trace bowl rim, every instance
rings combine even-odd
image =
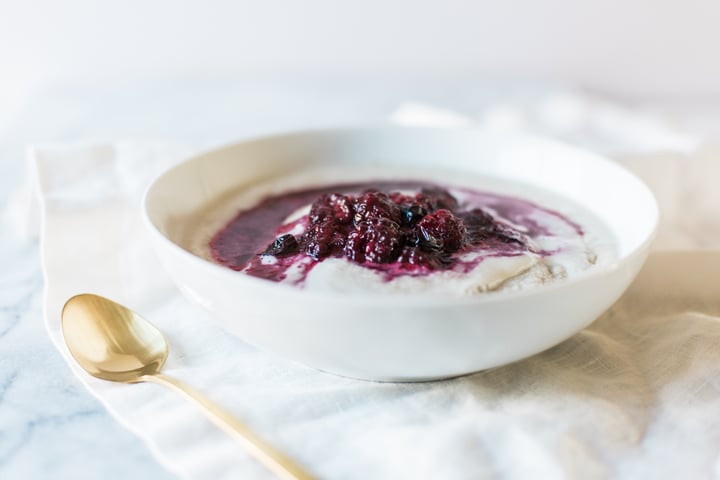
[[[366,305],[370,302],[376,307],[392,307],[412,305],[420,307],[440,307],[494,304],[522,298],[540,296],[588,282],[595,278],[608,275],[620,269],[638,255],[647,256],[650,246],[657,234],[659,223],[659,209],[656,198],[648,186],[634,173],[617,163],[597,153],[554,139],[526,132],[497,132],[578,152],[624,175],[629,176],[646,195],[652,207],[652,226],[644,240],[624,254],[601,266],[583,271],[572,277],[555,281],[548,285],[516,291],[495,291],[474,295],[458,295],[415,293],[349,292],[328,292],[308,290],[295,286],[246,275],[202,258],[190,252],[169,239],[154,223],[150,217],[149,210],[150,197],[154,188],[166,176],[192,162],[244,144],[257,142],[280,141],[290,138],[317,135],[375,134],[396,131],[440,131],[493,132],[489,129],[476,126],[449,127],[361,126],[355,127],[321,128],[294,130],[250,137],[203,150],[186,158],[155,176],[146,187],[142,199],[142,221],[155,239],[156,249],[162,247],[198,268],[226,278],[230,285],[241,286],[245,283],[255,289],[268,290],[269,294],[281,294],[294,297],[301,302],[320,300],[325,303],[337,302],[349,306],[355,306],[359,303]]]

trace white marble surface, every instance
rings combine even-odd
[[[41,314],[42,281],[36,241],[19,239],[10,226],[4,221],[0,227],[0,314],[0,479],[71,478],[75,479],[170,478],[156,463],[143,444],[117,424],[77,381],[48,338]],[[22,170],[4,157],[0,174],[2,186],[0,201],[4,206],[10,189],[22,180]]]
[[[12,117],[0,121],[0,203],[4,212],[14,190],[25,181],[24,151],[26,144],[94,140],[149,139],[179,142],[199,147],[209,146],[260,133],[310,127],[384,122],[402,101],[415,100],[442,105],[470,115],[495,102],[499,95],[510,102],[530,101],[548,92],[548,87],[531,87],[488,82],[478,85],[378,85],[354,83],[339,84],[316,82],[274,84],[240,81],[123,86],[62,89],[35,97]],[[143,444],[116,424],[74,378],[47,337],[41,317],[42,281],[36,239],[21,236],[16,225],[5,218],[0,226],[0,404],[0,478],[102,478],[111,480],[125,478],[165,478],[171,476],[159,467]]]

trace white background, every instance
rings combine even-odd
[[[456,0],[434,1],[410,0],[282,0],[250,1],[136,0],[114,1],[86,0],[0,0],[0,101],[13,104],[36,91],[57,85],[119,84],[149,80],[266,75],[380,78],[395,77],[431,79],[472,78],[488,75],[531,78],[568,83],[626,97],[706,97],[720,95],[720,2],[709,0]]]

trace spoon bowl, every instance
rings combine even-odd
[[[162,333],[150,323],[133,311],[111,300],[93,294],[82,294],[73,297],[66,302],[62,314],[62,328],[66,343],[73,357],[87,372],[96,377],[111,381],[132,383],[141,381],[142,376],[158,374],[168,357],[168,345]]]
[[[61,314],[63,336],[70,352],[80,366],[90,374],[101,379],[124,383],[153,382],[169,387],[200,407],[209,420],[239,441],[245,449],[279,478],[291,480],[309,480],[313,478],[310,474],[283,454],[272,447],[231,414],[185,383],[161,373],[161,369],[168,357],[168,345],[162,333],[148,321],[130,309],[111,300],[94,294],[81,294],[68,299]]]

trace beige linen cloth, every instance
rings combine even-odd
[[[720,478],[720,252],[707,250],[655,252],[625,296],[590,327],[557,346],[525,360],[458,379],[422,384],[387,384],[357,381],[321,373],[248,346],[214,326],[206,314],[182,298],[156,262],[141,226],[139,208],[140,194],[153,173],[184,157],[183,149],[143,143],[36,148],[31,153],[42,210],[42,251],[46,285],[45,315],[49,334],[79,378],[117,420],[141,437],[163,465],[185,479],[262,479],[271,477],[181,398],[154,385],[119,385],[90,378],[75,365],[62,343],[59,312],[66,298],[81,291],[94,291],[130,305],[155,323],[169,338],[171,354],[166,371],[198,387],[323,479],[400,479],[655,478]],[[701,210],[685,209],[697,186],[677,185],[690,170],[687,157],[636,156],[634,168],[645,173],[671,215],[665,217],[658,246],[681,247],[720,244],[713,215],[719,205],[705,204]],[[714,189],[703,198],[718,199]],[[685,173],[667,178],[668,170]]]

